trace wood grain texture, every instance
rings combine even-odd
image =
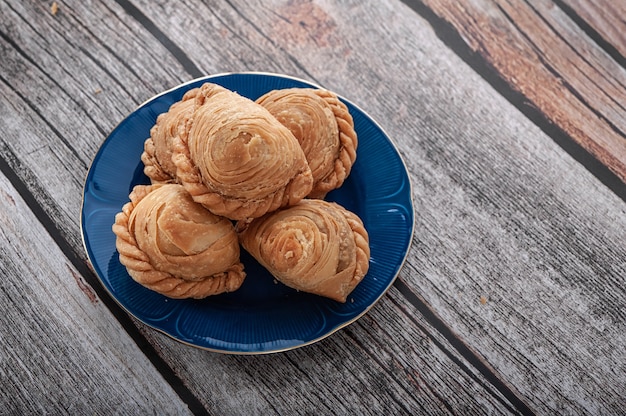
[[[257,2],[142,1],[62,2],[56,15],[49,14],[48,4],[0,1],[0,131],[0,155],[45,212],[37,219],[56,228],[74,253],[84,259],[78,222],[84,175],[94,154],[108,132],[139,103],[198,74],[248,70],[273,71],[305,78],[337,91],[367,111],[387,131],[407,163],[413,185],[417,228],[409,258],[399,278],[411,293],[409,297],[394,289],[363,319],[318,344],[284,354],[256,357],[224,356],[187,347],[136,323],[151,345],[207,410],[216,414],[353,413],[524,413],[613,413],[620,410],[626,385],[625,326],[626,210],[624,203],[581,167],[447,48],[427,23],[399,1],[363,2],[289,1]],[[84,277],[58,271],[85,303],[92,303]],[[613,97],[607,83],[586,92],[612,118],[611,105],[596,90]],[[425,302],[445,331],[419,312],[413,297]],[[29,245],[7,231],[7,250]],[[57,339],[50,353],[35,352],[36,357],[53,357],[65,350]],[[611,61],[599,59],[593,70],[613,74]],[[153,368],[144,360],[138,362],[137,378]],[[578,122],[578,115],[569,110],[562,113],[568,123]],[[502,16],[505,4],[479,16]],[[16,389],[29,384],[10,372]],[[11,285],[21,288],[17,273],[9,273]],[[563,97],[548,89],[542,97],[556,100]],[[483,366],[460,353],[466,347]],[[47,275],[42,271],[24,270],[20,275]],[[129,387],[137,381],[128,376],[119,385]],[[47,301],[38,297],[35,306],[46,309]],[[101,352],[84,347],[94,360]],[[102,333],[115,337],[117,332],[106,327]],[[33,218],[32,234],[42,229]],[[62,368],[47,360],[51,372]],[[557,11],[556,24],[567,23]],[[145,381],[165,389],[162,381]]]
[[[77,247],[81,245],[77,219],[81,204],[80,192],[89,164],[102,141],[123,117],[151,95],[170,87],[164,78],[183,80],[182,75],[175,75],[180,66],[150,34],[138,33],[140,25],[126,16],[120,8],[110,9],[107,5],[63,4],[56,15],[52,16],[46,3],[1,2],[0,7],[1,25],[0,49],[3,59],[3,69],[0,75],[0,110],[3,115],[3,146],[0,150],[36,196],[66,237]],[[151,70],[158,63],[163,66],[163,71],[156,73]],[[138,59],[137,50],[143,50],[142,59]]]
[[[471,49],[483,56],[487,61],[513,89],[520,92],[550,120],[584,148],[612,170],[622,181],[626,181],[626,108],[624,104],[626,96],[626,69],[604,51],[551,0],[486,0],[463,2],[425,0],[424,3],[442,18],[451,23]],[[613,1],[594,2],[594,8],[611,14]]]
[[[560,7],[570,11],[574,16],[583,20],[595,32],[600,35],[601,42],[606,44],[608,49],[613,48],[619,56],[613,57],[623,65],[626,58],[626,22],[623,17],[626,15],[626,4],[622,2],[614,2],[604,1],[596,2],[580,0],[570,0],[565,3],[558,3]]]
[[[113,414],[154,413],[189,414],[187,407],[167,384],[100,301],[92,289],[66,259],[5,177],[0,175],[0,273],[3,277],[0,287],[0,300],[2,307],[0,324],[0,414]]]
[[[427,322],[418,314],[413,306],[393,289],[390,294],[361,319],[347,328],[313,345],[279,354],[259,356],[234,356],[217,354],[186,347],[182,349],[178,343],[155,331],[146,331],[145,335],[170,361],[174,369],[190,383],[189,387],[212,414],[368,414],[519,414],[514,406],[477,371]]]

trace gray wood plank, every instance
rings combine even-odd
[[[0,321],[0,414],[161,414],[190,414],[189,410],[120,325],[55,244],[4,176],[0,176],[0,273],[2,280],[0,287],[0,302],[3,306]]]

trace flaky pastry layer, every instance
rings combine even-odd
[[[255,101],[266,108],[278,121],[289,129],[300,143],[312,172],[314,182],[309,197],[323,199],[328,192],[341,186],[349,174],[356,159],[356,150],[358,141],[352,117],[346,105],[332,92],[324,89],[302,88],[290,88],[270,91]]]
[[[172,140],[187,129],[187,125],[190,121],[194,109],[195,101],[199,88],[194,88],[184,94],[182,99],[171,106],[167,112],[159,115],[154,126],[150,129],[150,137],[144,141],[144,150],[140,158],[144,164],[144,172],[150,179],[152,183],[159,183],[176,182],[176,167],[172,160]]]
[[[286,285],[298,290],[331,298],[340,302],[345,302],[348,296],[361,281],[368,271],[370,253],[368,235],[359,217],[338,204],[316,199],[305,199],[296,205],[273,212],[251,221],[237,223],[237,230],[242,246],[278,280]]]
[[[236,220],[259,216],[283,206],[295,204],[307,195],[312,188],[313,178],[304,154],[293,134],[273,117],[265,108],[246,98],[215,84],[207,83],[202,86],[195,100],[195,108],[189,130],[173,140],[173,160],[177,169],[177,177],[196,201],[214,213]]]
[[[146,287],[172,298],[201,298],[238,289],[244,281],[245,273],[239,259],[240,249],[234,227],[228,219],[214,215],[194,201],[181,185],[175,184],[136,185],[130,195],[130,200],[116,216],[113,231],[116,235],[116,246],[121,264],[125,266],[133,279]]]

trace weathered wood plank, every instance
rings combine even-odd
[[[562,8],[568,8],[577,16],[582,19],[597,33],[601,36],[602,42],[608,45],[621,55],[620,59],[622,63],[626,57],[626,22],[623,18],[626,14],[626,5],[624,2],[572,0],[568,0],[564,5],[561,1],[556,3]]]
[[[199,71],[268,70],[306,77],[341,93],[369,112],[390,134],[407,161],[413,179],[417,219],[416,237],[402,280],[426,300],[461,340],[471,347],[522,400],[538,413],[611,412],[619,407],[620,392],[624,390],[624,289],[624,204],[575,163],[444,46],[426,23],[397,1],[362,3],[300,2],[198,4],[194,1],[118,3],[62,3],[56,16],[51,16],[45,5],[0,3],[0,46],[7,59],[0,62],[1,122],[6,157],[37,199],[79,253],[81,249],[77,221],[84,170],[105,134],[139,102],[191,76],[164,45],[126,11],[131,5],[177,46]],[[311,409],[324,410],[324,400],[347,411],[361,405],[376,410],[438,410],[511,412],[511,405],[428,325],[394,290],[368,316],[318,345],[280,355],[264,357],[228,357],[188,348],[139,325],[156,348],[206,407],[220,414],[246,409],[278,413],[301,409],[286,389]],[[350,382],[333,392],[340,377]],[[311,395],[306,386],[322,386]],[[346,396],[358,405],[340,402]]]
[[[104,4],[93,5],[78,3],[74,7],[62,3],[56,16],[51,14],[46,3],[1,2],[0,7],[0,53],[3,58],[0,80],[0,111],[3,116],[3,134],[5,158],[13,160],[12,154],[18,155],[19,162],[12,169],[21,170],[22,177],[67,237],[78,248],[81,243],[77,219],[81,201],[79,193],[89,164],[102,141],[121,119],[149,96],[170,87],[173,79],[179,82],[184,79],[179,65],[151,35],[141,31],[141,26],[119,8],[113,10]],[[136,59],[136,50],[144,50],[143,59]],[[151,71],[159,65],[162,71]],[[24,129],[26,123],[32,129]]]
[[[481,54],[501,75],[513,89],[520,92],[550,120],[626,182],[626,128],[624,124],[626,109],[623,104],[626,96],[626,69],[622,67],[603,51],[560,9],[550,0],[527,1],[523,0],[483,0],[464,3],[424,0],[425,4],[441,17],[453,25],[472,50]],[[600,9],[609,1],[597,3]]]
[[[145,335],[170,361],[174,369],[190,382],[189,387],[204,404],[210,413],[221,414],[393,414],[517,414],[515,407],[459,354],[396,290],[392,289],[390,293],[363,318],[350,326],[316,344],[288,352],[263,356],[238,356],[222,355],[189,348],[182,349],[177,342],[155,331],[146,331]]]
[[[76,414],[149,413],[190,414],[187,406],[163,380],[161,375],[152,365],[58,248],[4,176],[0,175],[0,273],[2,280],[0,287],[0,301],[3,307],[0,319],[0,414]]]
[[[449,84],[454,86],[420,84],[425,91],[396,93],[394,101],[414,103],[411,113],[397,118],[389,130],[393,137],[414,137],[414,145],[405,147],[409,169],[412,173],[418,215],[416,234],[408,266],[413,277],[412,284],[468,344],[479,350],[506,380],[517,387],[539,413],[618,412],[622,405],[625,385],[624,322],[626,259],[623,243],[626,232],[624,204],[560,151],[539,129],[520,119],[508,103],[491,95],[481,79],[471,74],[450,73],[444,69]],[[380,119],[395,117],[391,111],[386,111]]]

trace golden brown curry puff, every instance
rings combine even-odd
[[[238,289],[244,281],[245,274],[239,258],[240,248],[234,227],[228,219],[213,214],[194,201],[181,185],[175,184],[136,185],[130,195],[130,200],[116,216],[113,230],[116,235],[116,247],[119,253],[120,263],[126,267],[130,276],[137,282],[150,289],[172,298],[201,298]]]
[[[189,131],[173,139],[173,160],[177,168],[177,177],[196,201],[214,213],[235,220],[259,216],[283,206],[293,205],[309,194],[312,188],[313,178],[305,156],[297,140],[289,130],[281,124],[262,106],[216,84],[207,83],[202,86],[195,99],[195,109]]]
[[[177,136],[186,129],[194,110],[195,98],[199,90],[197,87],[184,94],[183,98],[179,101],[173,104],[166,113],[161,114],[157,117],[156,124],[150,129],[150,136],[144,143],[144,151],[141,156],[141,159],[144,164],[144,172],[150,179],[152,183],[174,182],[176,178],[176,167],[172,160],[172,139]]]
[[[314,182],[310,197],[323,199],[328,192],[341,186],[350,172],[356,158],[356,150],[358,143],[353,121],[346,105],[338,99],[337,95],[327,90],[308,88],[291,88],[271,91],[259,98],[257,102],[268,110],[278,121],[289,129],[299,142],[304,152],[313,175]]]
[[[369,268],[369,259],[370,253],[368,235],[359,217],[338,204],[316,199],[305,199],[296,205],[278,210],[251,221],[241,221],[236,225],[240,241],[243,247],[278,280],[288,286],[301,291],[324,296],[344,303],[347,297],[365,276]]]

